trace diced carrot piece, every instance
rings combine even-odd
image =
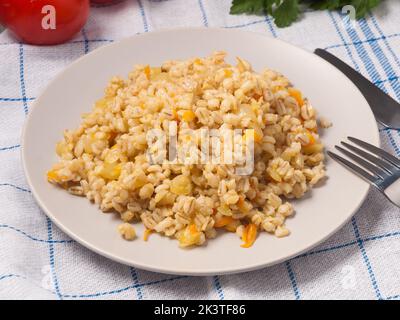
[[[219,228],[224,227],[231,223],[231,222],[235,220],[232,217],[228,216],[223,216],[215,222],[214,226],[215,228]]]
[[[245,213],[246,212],[250,211],[249,210],[248,205],[247,207],[243,196],[242,195],[239,199],[239,202],[238,200],[237,205],[240,211]]]
[[[175,107],[172,107],[172,115],[175,120],[178,121],[180,120],[176,109]]]
[[[306,145],[309,146],[315,144],[316,141],[314,136],[309,132],[307,130],[306,134],[309,139],[309,143]]]
[[[148,241],[149,236],[153,233],[153,230],[149,229],[146,228],[144,232],[143,239],[144,241]]]
[[[148,80],[149,78],[150,80],[151,70],[149,65],[148,65],[146,65],[144,69],[144,72]]]
[[[257,227],[255,224],[251,223],[246,226],[244,231],[243,232],[242,239],[244,243],[240,247],[247,248],[251,247],[254,243],[256,239],[257,235]]]
[[[262,141],[263,137],[263,134],[261,129],[257,128],[253,129],[246,129],[244,139],[245,141],[250,139],[257,143]]]
[[[197,234],[198,232],[197,226],[195,224],[191,224],[189,227],[189,232],[193,235]]]
[[[294,88],[289,88],[288,91],[289,95],[293,97],[297,102],[300,105],[298,106],[302,106],[304,103],[303,96],[302,98],[302,93],[298,90]]]
[[[262,141],[263,137],[262,131],[260,130],[255,130],[254,133],[254,141],[257,143],[261,141]]]

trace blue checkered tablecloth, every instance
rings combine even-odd
[[[330,239],[311,251],[281,264],[253,272],[235,275],[193,278],[152,273],[118,264],[89,251],[58,230],[41,211],[34,200],[22,172],[19,149],[22,125],[34,99],[52,78],[77,58],[108,43],[139,33],[148,32],[161,28],[183,26],[213,26],[261,32],[270,37],[276,37],[309,50],[321,47],[340,57],[396,99],[400,100],[400,4],[398,0],[386,0],[379,8],[352,27],[344,23],[341,14],[325,12],[306,12],[300,21],[288,28],[279,29],[267,18],[259,16],[229,16],[230,0],[129,0],[110,6],[93,8],[87,26],[73,40],[63,45],[48,47],[36,47],[19,43],[6,31],[0,34],[0,274],[0,298],[73,299],[317,299],[400,299],[400,211],[374,190],[370,191],[367,199],[352,220]],[[381,139],[385,148],[400,156],[400,132],[393,130],[381,130]]]

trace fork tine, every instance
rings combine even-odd
[[[378,176],[383,179],[384,178],[388,176],[388,175],[385,171],[371,163],[367,161],[353,153],[341,147],[336,145],[335,148],[336,148],[343,153],[353,160],[359,165],[370,172]]]
[[[345,146],[348,149],[359,155],[363,158],[368,160],[368,161],[381,168],[388,172],[389,174],[393,174],[398,169],[395,167],[389,162],[375,156],[370,153],[365,151],[345,142],[341,142],[341,144]]]
[[[382,157],[397,167],[400,168],[400,160],[394,156],[387,152],[383,150],[368,143],[353,137],[348,137],[349,140],[358,145],[364,148],[374,154]]]
[[[327,151],[327,154],[332,158],[362,178],[375,185],[376,180],[377,178],[358,166],[338,155],[330,151]]]

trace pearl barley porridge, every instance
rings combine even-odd
[[[288,199],[301,197],[325,176],[323,146],[318,133],[318,126],[328,127],[332,124],[326,119],[317,124],[316,112],[307,99],[281,74],[268,69],[260,73],[255,72],[247,61],[238,58],[235,66],[226,63],[224,52],[215,52],[212,56],[181,61],[166,61],[160,68],[143,65],[136,66],[126,80],[115,76],[106,87],[104,97],[96,102],[92,111],[82,116],[82,123],[78,129],[65,131],[63,140],[57,144],[56,151],[61,160],[46,174],[49,181],[64,188],[74,195],[85,196],[99,206],[103,212],[117,212],[123,222],[118,229],[124,239],[131,240],[137,236],[132,223],[140,220],[146,227],[144,240],[153,232],[178,239],[180,247],[200,245],[215,237],[219,228],[236,233],[243,241],[242,247],[251,247],[260,231],[265,231],[278,237],[289,236],[289,230],[285,226],[285,219],[293,214],[293,208]],[[249,175],[239,175],[236,171],[237,163],[152,163],[147,155],[153,146],[149,145],[147,134],[152,128],[168,133],[170,122],[175,122],[179,132],[200,129],[252,129],[244,131],[243,138],[247,139],[249,135],[254,145],[254,168]],[[180,134],[179,140],[189,140],[199,151],[200,143],[196,136]]]

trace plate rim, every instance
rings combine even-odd
[[[280,39],[271,37],[260,32],[247,31],[243,30],[235,30],[217,27],[176,27],[174,28],[164,28],[146,33],[142,33],[123,38],[94,50],[80,57],[69,64],[47,83],[33,103],[23,125],[21,137],[21,148],[20,152],[24,174],[33,196],[36,202],[46,215],[58,228],[69,236],[78,243],[90,250],[100,255],[109,259],[125,265],[136,267],[143,270],[160,273],[174,275],[197,276],[223,275],[254,271],[287,261],[308,251],[325,241],[342,228],[355,214],[364,202],[372,186],[365,182],[365,189],[357,205],[346,218],[336,227],[319,240],[291,254],[287,254],[271,262],[250,264],[228,269],[226,268],[217,269],[209,268],[211,270],[199,271],[194,271],[187,269],[179,269],[173,270],[144,263],[128,261],[93,244],[81,238],[73,231],[64,226],[62,222],[57,219],[47,207],[44,200],[40,198],[32,181],[26,164],[25,143],[28,125],[33,114],[39,104],[44,94],[52,84],[62,78],[67,71],[75,65],[86,59],[90,59],[91,56],[101,50],[105,50],[109,47],[132,41],[138,37],[144,37],[154,34],[158,34],[176,32],[206,31],[207,32],[218,31],[257,35],[267,38],[271,41],[278,42],[295,49],[299,50],[320,60],[334,72],[340,73],[342,77],[358,91],[368,106],[370,106],[364,96],[352,81],[338,69],[325,60],[309,51],[290,43]],[[374,144],[380,148],[381,142],[379,132],[379,128],[371,109],[367,110],[374,121]]]

